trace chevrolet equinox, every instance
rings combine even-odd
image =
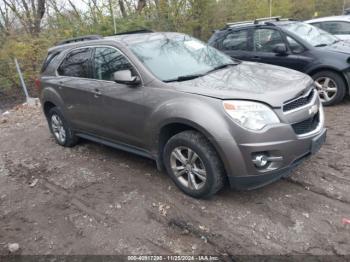
[[[164,33],[141,31],[105,37],[95,35],[65,40],[50,49],[36,84],[40,87],[43,110],[54,138],[60,146],[73,147],[80,137],[156,160],[158,169],[166,171],[177,186],[184,192],[193,197],[208,197],[216,193],[227,183],[233,188],[241,190],[257,188],[289,175],[294,167],[319,150],[326,138],[323,109],[312,79],[304,73],[276,66],[236,60],[192,37],[178,33]]]

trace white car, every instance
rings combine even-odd
[[[347,41],[345,42],[350,42],[350,15],[344,15],[340,16],[334,16],[318,18],[306,21],[305,22],[313,25],[318,27],[323,30],[326,31],[342,40]]]

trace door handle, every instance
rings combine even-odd
[[[97,98],[102,95],[101,91],[98,89],[94,89],[93,93],[95,98]]]
[[[253,56],[253,60],[261,60],[261,57],[257,56]]]

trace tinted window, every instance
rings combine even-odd
[[[254,50],[257,52],[273,52],[274,47],[278,44],[284,44],[284,42],[281,35],[279,31],[272,29],[256,29],[254,32],[254,38],[253,36],[254,46]]]
[[[287,37],[287,41],[292,52],[295,53],[302,53],[304,51],[304,47],[302,45],[292,38],[288,36]]]
[[[129,70],[133,71],[133,67],[127,59],[122,53],[117,50],[113,48],[107,48],[102,47],[100,48],[96,48],[94,56],[94,78],[101,80],[108,80],[113,81],[113,73],[123,70]]]
[[[224,39],[222,43],[222,46],[224,50],[248,50],[248,30],[239,30],[241,31],[237,31],[229,33]]]
[[[90,58],[91,50],[88,48],[83,48],[75,50],[68,54],[60,66],[58,70],[58,74],[65,76],[77,77],[88,78],[89,76],[90,62]]]
[[[324,22],[321,24],[321,28],[326,31],[332,34],[337,35],[345,35],[350,34],[350,23],[344,22]]]
[[[46,70],[49,65],[54,59],[55,58],[60,54],[60,52],[57,52],[53,53],[49,53],[46,58],[43,64],[40,72],[42,73]]]

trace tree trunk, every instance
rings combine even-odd
[[[36,9],[34,8],[33,12],[36,11],[36,12],[34,14],[34,34],[37,35],[40,33],[41,29],[41,22],[45,13],[46,8],[45,4],[45,0],[37,0],[37,4]]]
[[[137,8],[136,9],[138,13],[141,13],[143,9],[146,5],[146,0],[138,0]]]
[[[125,8],[124,1],[122,0],[120,0],[118,1],[121,13],[123,18],[126,18],[127,16],[126,10]]]

